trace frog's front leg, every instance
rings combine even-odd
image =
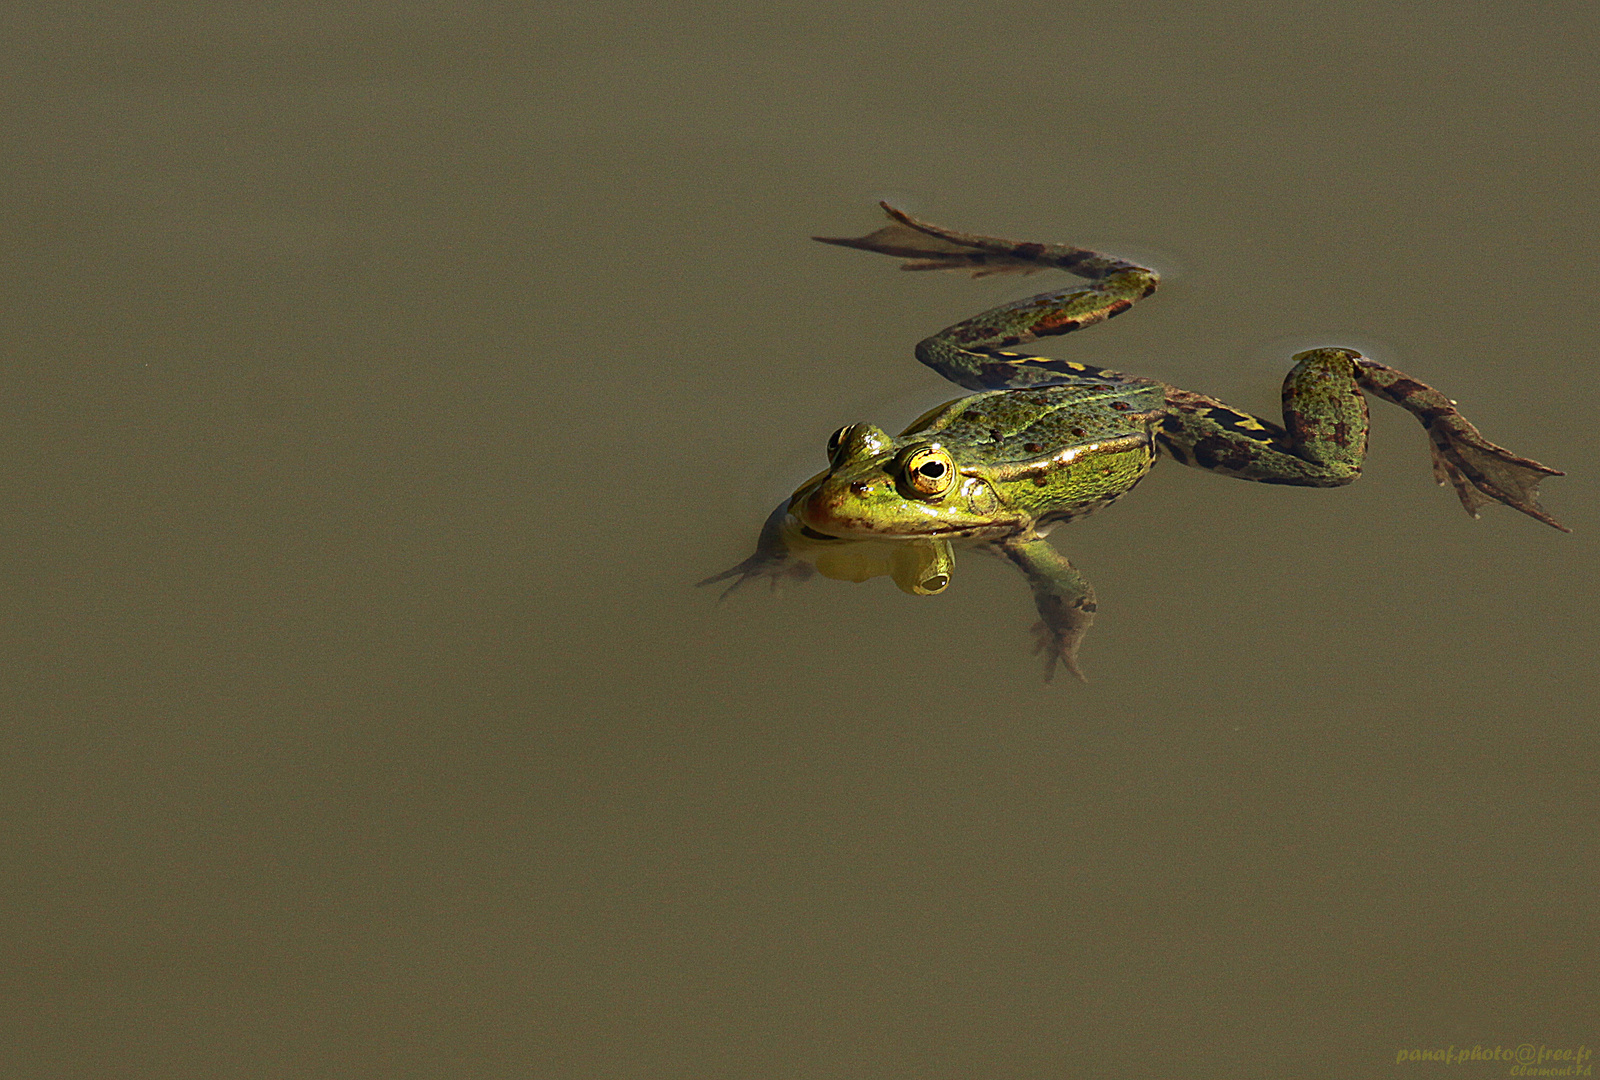
[[[1077,662],[1077,649],[1094,619],[1096,604],[1093,589],[1076,568],[1044,539],[1035,535],[996,542],[985,549],[1006,559],[1021,570],[1029,582],[1041,621],[1035,628],[1038,639],[1036,651],[1045,653],[1045,678],[1050,681],[1058,661],[1080,680],[1085,679]]]
[[[1536,486],[1545,476],[1562,474],[1539,463],[1515,455],[1483,438],[1443,394],[1401,373],[1345,348],[1321,348],[1295,354],[1295,365],[1283,383],[1283,426],[1243,413],[1209,397],[1169,386],[1166,391],[1167,410],[1156,441],[1162,453],[1186,464],[1258,482],[1308,486],[1340,486],[1359,478],[1366,451],[1368,414],[1362,390],[1407,409],[1420,419],[1432,439],[1436,478],[1454,482],[1464,507],[1476,517],[1478,507],[1497,500],[1556,528],[1568,531],[1539,507]]]
[[[814,569],[811,564],[793,555],[784,536],[790,500],[784,499],[767,518],[759,535],[755,553],[730,569],[706,578],[697,584],[702,587],[733,578],[732,582],[718,598],[724,600],[748,582],[765,578],[775,593],[785,580],[805,581],[813,575]]]

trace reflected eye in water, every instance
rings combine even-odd
[[[918,540],[898,544],[890,558],[890,573],[897,586],[904,592],[914,595],[935,595],[945,590],[951,582],[954,566],[954,554],[949,543],[943,540]]]

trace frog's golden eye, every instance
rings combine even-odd
[[[827,456],[831,462],[838,452],[854,425],[846,425],[834,432],[830,437],[827,444]]]
[[[949,453],[939,446],[923,446],[912,451],[904,460],[902,475],[905,485],[915,494],[924,497],[934,497],[942,494],[950,488],[955,478],[954,462]]]

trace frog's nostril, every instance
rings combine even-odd
[[[858,495],[864,495],[868,493],[870,486],[868,482],[864,481],[854,481],[849,485],[852,492]]]

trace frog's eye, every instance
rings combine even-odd
[[[924,497],[934,497],[942,494],[950,488],[955,478],[954,462],[949,453],[939,446],[924,446],[916,449],[905,458],[902,475],[905,485],[917,495]]]
[[[854,425],[846,425],[834,432],[829,438],[827,445],[827,456],[831,462]]]
[[[838,468],[843,455],[856,456],[870,456],[879,454],[889,449],[891,442],[882,430],[868,423],[856,423],[838,429],[828,440],[827,451],[830,465]]]

